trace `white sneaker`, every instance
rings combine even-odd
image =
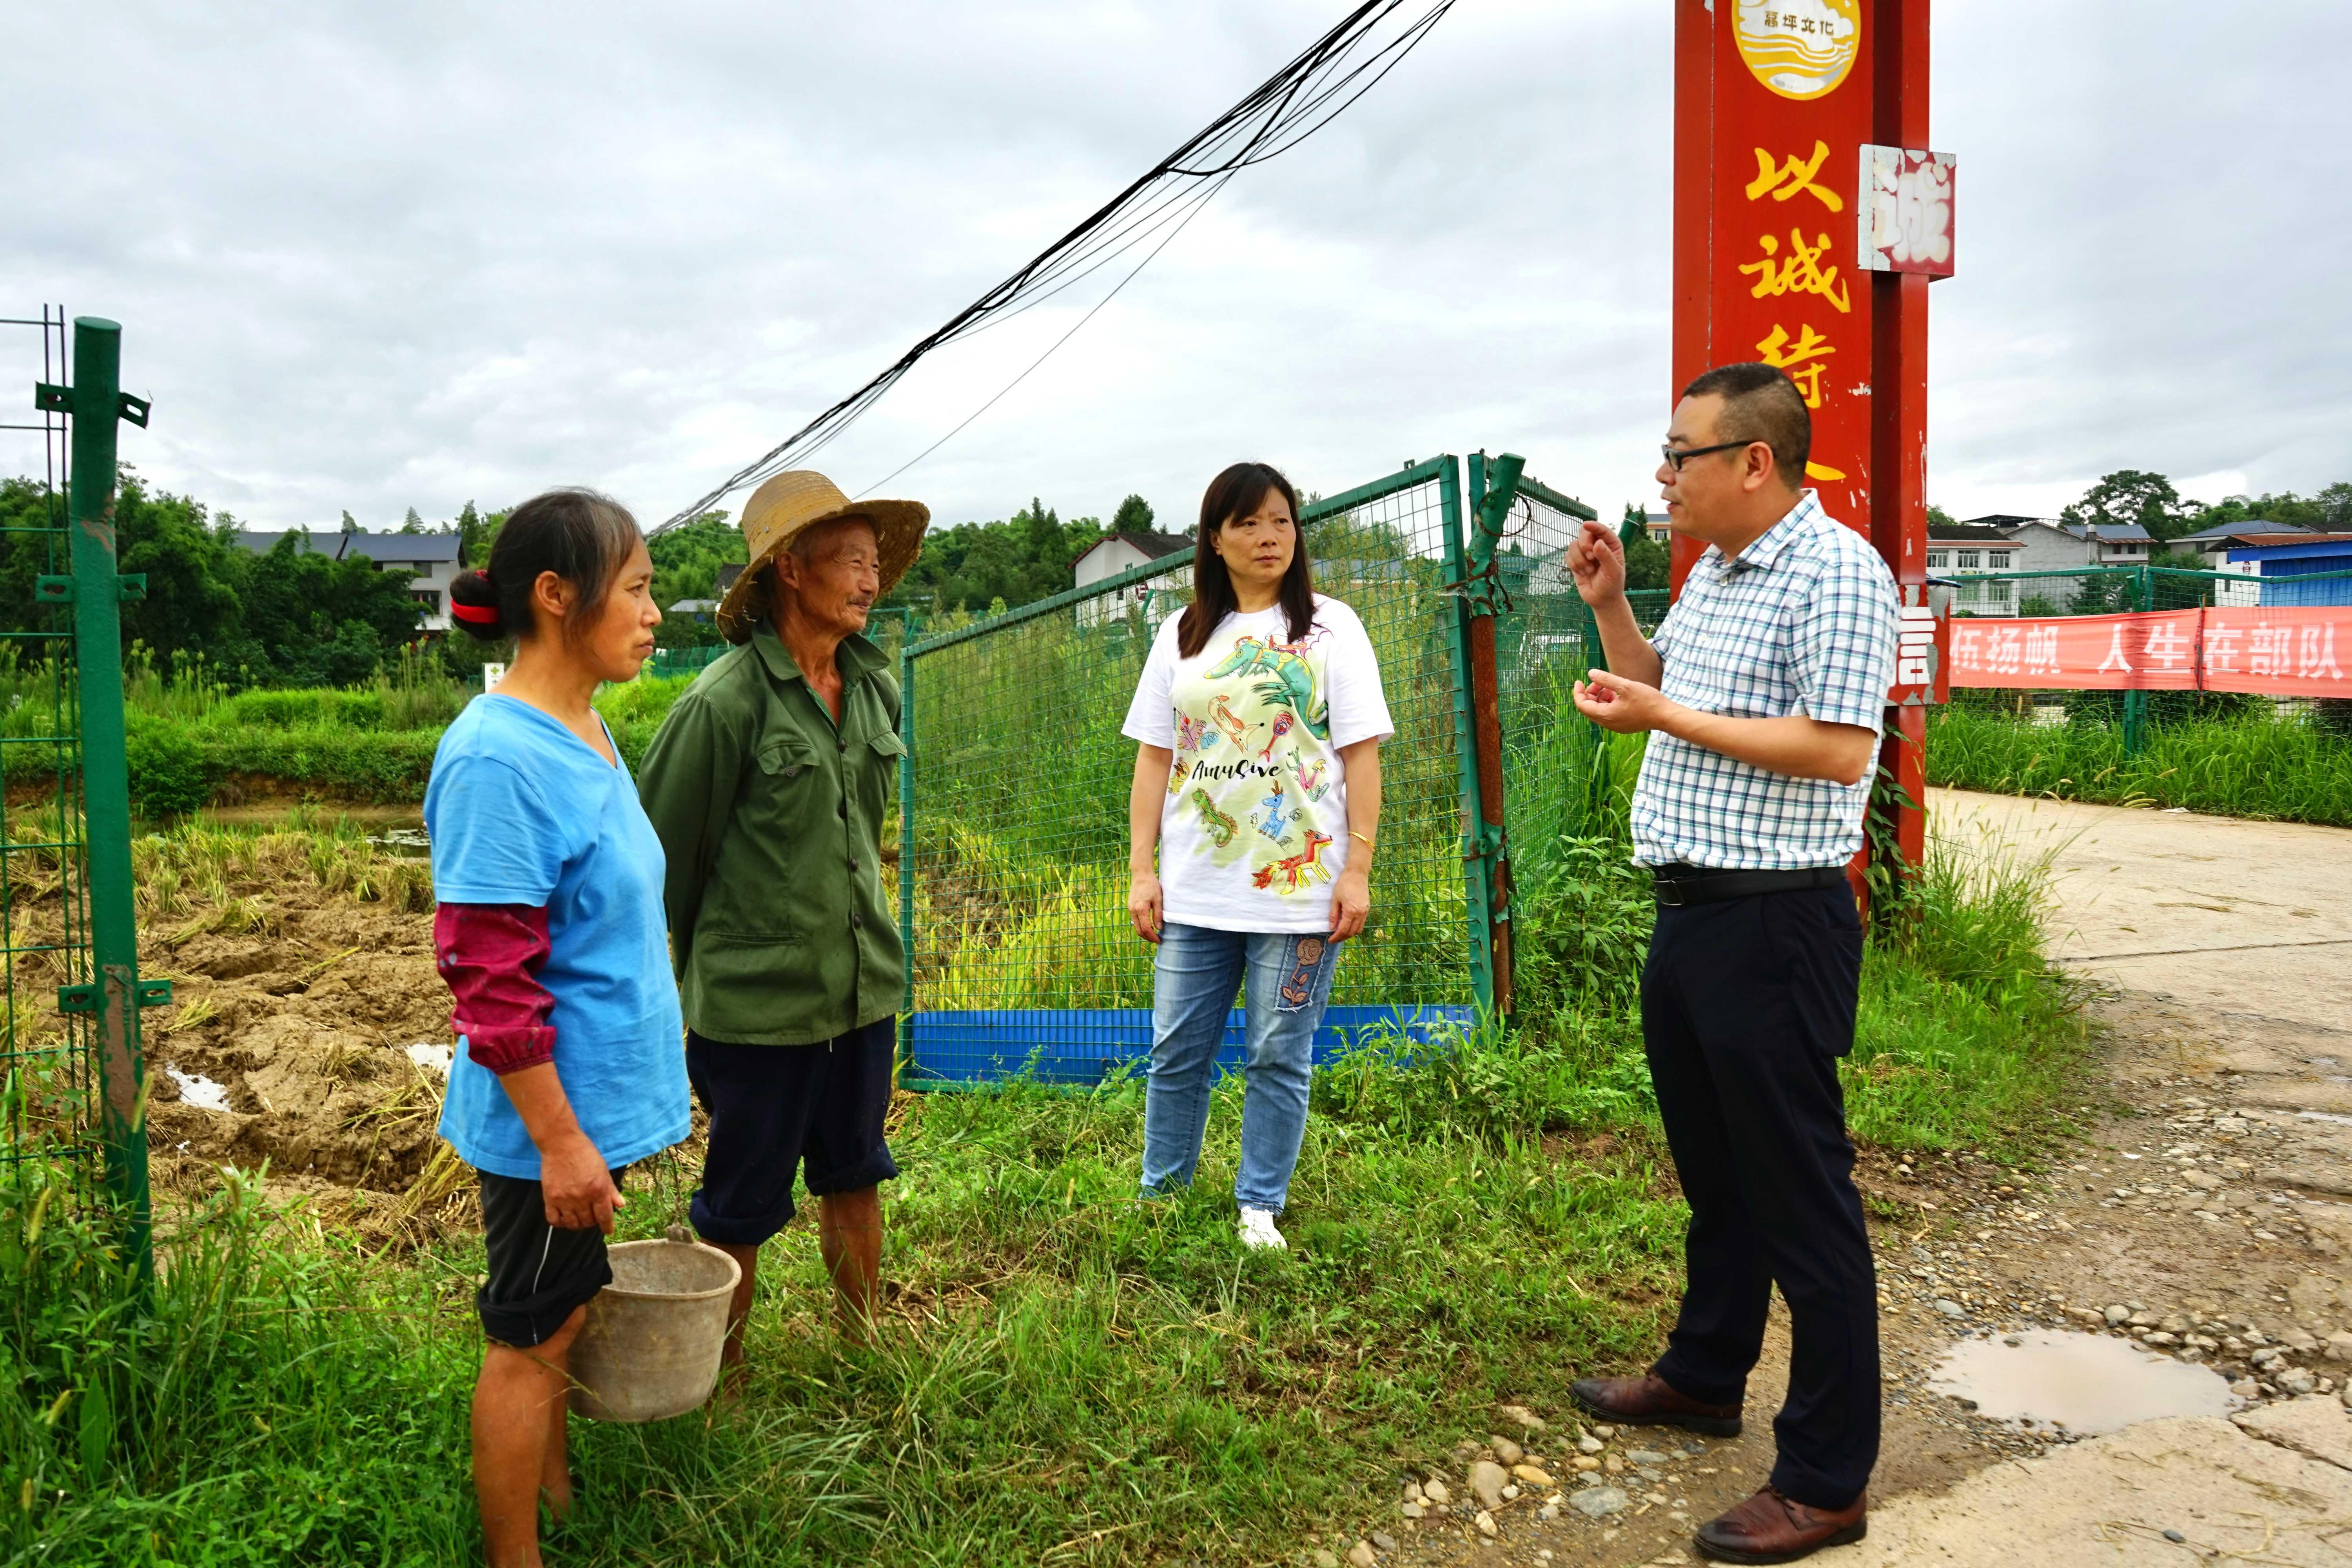
[[[1286,1250],[1287,1243],[1275,1226],[1275,1212],[1259,1208],[1243,1207],[1240,1211],[1239,1236],[1244,1247],[1251,1249]]]

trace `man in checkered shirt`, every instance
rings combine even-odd
[[[1788,1398],[1774,1422],[1779,1458],[1767,1488],[1697,1531],[1702,1552],[1737,1562],[1784,1562],[1862,1537],[1879,1433],[1879,1373],[1874,1264],[1852,1167],[1836,1062],[1853,1045],[1863,933],[1843,868],[1857,849],[1895,659],[1898,598],[1889,572],[1867,542],[1827,515],[1802,484],[1811,424],[1802,395],[1780,369],[1750,363],[1715,369],[1690,384],[1675,412],[1659,475],[1674,531],[1708,545],[1654,639],[1643,639],[1625,598],[1622,547],[1607,529],[1588,523],[1566,559],[1596,618],[1608,663],[1575,689],[1577,707],[1606,730],[1650,734],[1632,810],[1635,860],[1653,871],[1660,908],[1641,987],[1645,1045],[1662,1117],[1692,1215],[1686,1240],[1687,1286],[1668,1348],[1645,1376],[1580,1381],[1575,1395],[1606,1420],[1736,1435],[1775,1281],[1790,1308],[1793,1346]]]

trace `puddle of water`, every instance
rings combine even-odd
[[[378,847],[411,858],[430,858],[430,838],[421,825],[414,827],[394,827],[369,837],[369,842]]]
[[[225,1086],[201,1074],[187,1074],[174,1067],[166,1066],[165,1070],[179,1087],[182,1102],[205,1110],[224,1112],[230,1110]]]
[[[454,1048],[451,1045],[419,1042],[404,1047],[404,1054],[413,1063],[435,1076],[446,1079],[453,1067]]]
[[[2242,1405],[2221,1377],[2211,1369],[2136,1349],[2120,1338],[2037,1329],[2001,1338],[1963,1341],[1946,1354],[1931,1375],[1928,1386],[1937,1393],[1974,1401],[1979,1414],[2031,1429],[2061,1427],[2078,1436],[2116,1431],[2131,1424],[2166,1416],[2228,1415]]]

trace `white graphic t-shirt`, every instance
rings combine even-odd
[[[1291,643],[1282,607],[1225,616],[1196,658],[1179,658],[1177,616],[1160,627],[1121,732],[1140,743],[1170,748],[1175,754],[1161,819],[1160,868],[1167,921],[1234,931],[1328,932],[1332,886],[1351,849],[1339,747],[1394,734],[1373,649],[1359,617],[1344,604],[1318,595],[1314,619],[1305,637]]]

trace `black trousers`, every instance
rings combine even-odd
[[[1686,1240],[1687,1284],[1677,1323],[1654,1373],[1689,1398],[1737,1405],[1760,1352],[1771,1285],[1777,1282],[1791,1314],[1793,1347],[1788,1398],[1774,1422],[1779,1455],[1771,1481],[1793,1500],[1821,1509],[1843,1509],[1863,1491],[1876,1458],[1880,1434],[1880,1375],[1874,1263],[1857,1189],[1835,1063],[1852,1046],[1863,943],[1852,891],[1843,885],[1659,909],[1642,988],[1646,1051],[1666,1134],[1692,1215]]]

